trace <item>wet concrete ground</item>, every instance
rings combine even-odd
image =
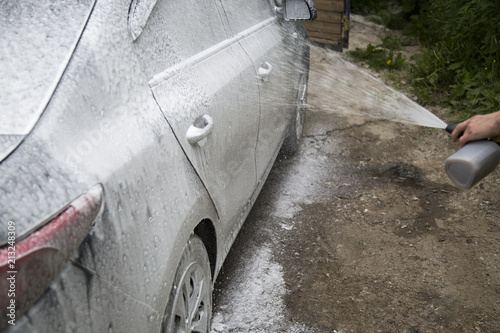
[[[277,162],[229,255],[216,284],[214,314],[212,332],[500,332],[500,175],[498,170],[468,192],[452,187],[443,170],[444,160],[457,149],[443,131],[358,116],[321,107],[335,102],[323,99],[328,95],[328,86],[315,84],[317,77],[329,64],[330,55],[324,49],[312,48],[309,100],[311,107],[308,112],[302,147],[295,157]]]

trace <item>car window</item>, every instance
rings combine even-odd
[[[21,1],[0,1],[0,57],[1,61],[0,70],[0,134],[25,135],[29,133],[38,120],[58,82],[71,56],[94,5],[94,1],[90,0],[54,1],[25,0]]]
[[[219,43],[227,38],[226,29],[221,19],[221,15],[214,0],[185,0],[181,1],[165,0],[139,0],[145,2],[141,4],[136,0],[131,3],[140,6],[132,8],[129,14],[129,29],[135,28],[135,32],[130,31],[132,40],[137,32],[141,33],[135,38],[134,47],[143,63],[144,71],[151,77],[160,72]]]

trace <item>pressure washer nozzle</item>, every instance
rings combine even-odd
[[[446,128],[445,131],[451,134],[453,132],[457,125],[452,123],[449,123]]]

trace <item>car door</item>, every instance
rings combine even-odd
[[[268,0],[221,0],[228,18],[232,33],[240,38],[240,43],[254,63],[261,102],[260,107],[260,128],[256,153],[257,174],[259,179],[264,175],[280,146],[283,135],[291,118],[296,92],[295,86],[299,76],[298,72],[302,64],[297,57],[297,42],[299,42],[295,23],[285,22],[277,18],[276,11],[273,3]]]
[[[149,82],[153,95],[178,141],[212,197],[222,221],[232,221],[241,214],[256,186],[255,151],[259,123],[258,94],[252,64],[237,41],[226,33],[228,29],[214,0],[201,1],[195,0],[158,0],[146,8],[153,8],[145,24],[138,23],[130,31],[140,31],[140,36],[136,37],[137,52],[151,78]],[[138,17],[146,11],[138,8]]]

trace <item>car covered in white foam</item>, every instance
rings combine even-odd
[[[0,274],[0,328],[8,332],[208,332],[210,325],[213,284],[228,252],[279,152],[290,154],[297,150],[304,120],[309,59],[306,31],[299,21],[315,19],[316,11],[311,0],[113,0],[9,0],[0,2]]]

